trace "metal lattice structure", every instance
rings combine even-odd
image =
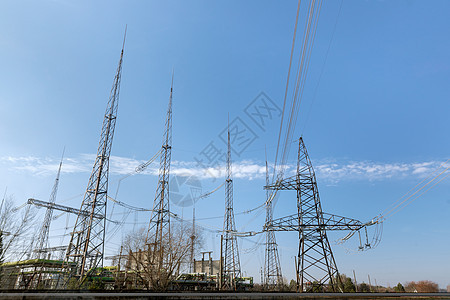
[[[297,214],[273,220],[271,224],[266,224],[265,230],[280,231],[295,231],[299,233],[299,244],[298,259],[296,267],[297,279],[297,288],[299,292],[325,291],[325,287],[329,287],[334,291],[339,291],[341,283],[337,266],[327,236],[327,230],[348,230],[357,231],[365,226],[360,221],[331,214],[323,213],[321,206],[315,174],[304,143],[300,137],[298,155],[297,174],[291,177],[265,187],[267,190],[295,190],[297,193]]]
[[[241,276],[241,272],[237,240],[235,235],[236,231],[233,207],[233,185],[231,165],[231,151],[230,132],[228,128],[228,141],[226,165],[226,169],[227,175],[225,185],[225,210],[222,245],[223,249],[223,256],[222,289],[236,289],[236,280]]]
[[[52,251],[49,251],[49,245],[48,241],[49,237],[50,226],[52,219],[57,192],[58,190],[60,174],[64,155],[64,150],[60,162],[58,169],[56,178],[50,196],[47,208],[45,214],[43,222],[39,232],[38,238],[36,241],[34,252],[37,254],[35,258],[39,261],[44,259],[49,259],[49,257],[47,258],[47,254]],[[33,274],[28,282],[25,283],[25,288],[35,288],[40,287],[40,283],[44,272],[45,264],[41,263],[35,265]]]
[[[192,231],[190,239],[191,239],[190,250],[190,254],[189,267],[190,273],[193,273],[195,268],[194,256],[195,250],[196,231],[195,228],[195,204],[193,207]]]
[[[171,158],[172,142],[172,105],[173,83],[173,76],[170,91],[169,103],[165,125],[164,137],[160,157],[160,163],[158,183],[154,203],[153,210],[149,225],[149,229],[147,237],[147,242],[152,248],[152,255],[150,263],[154,266],[158,273],[163,269],[169,258],[167,253],[168,249],[165,249],[164,245],[170,245],[170,240],[168,243],[164,243],[165,236],[170,239],[170,222],[169,189],[169,175]]]
[[[74,214],[76,215],[80,215],[88,217],[91,215],[91,211],[81,211],[78,209],[58,204],[39,200],[33,198],[29,198],[27,202],[27,204],[35,205],[35,206],[39,207],[43,207],[49,209],[61,211]],[[93,214],[94,218],[97,218],[102,219],[104,215],[97,214]]]
[[[109,161],[117,116],[122,67],[126,30],[119,62],[104,118],[102,128],[101,135],[96,158],[83,200],[74,227],[66,253],[63,266],[67,273],[64,283],[66,286],[70,278],[77,278],[80,284],[89,276],[94,272],[103,267],[103,260],[105,233],[109,167]],[[76,264],[76,268],[70,267],[72,263]],[[89,211],[89,215],[84,214]]]
[[[273,206],[272,201],[268,201],[270,196],[269,191],[270,190],[266,190],[266,196],[267,200],[266,207],[266,216],[265,225],[268,230],[266,230],[265,260],[264,271],[264,285],[265,289],[273,289],[282,284],[282,276],[279,257],[278,252],[276,240],[275,233],[272,229],[273,217]],[[266,185],[269,185],[269,178],[267,160],[266,163]]]
[[[49,247],[48,241],[49,235],[50,226],[54,210],[53,207],[56,201],[56,197],[58,189],[59,183],[60,174],[63,161],[64,151],[63,151],[56,178],[50,195],[49,202],[50,205],[47,207],[43,223],[39,233],[36,245],[37,259],[41,259],[45,258],[47,252],[45,249]]]

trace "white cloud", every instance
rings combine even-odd
[[[439,161],[432,161],[417,163],[383,163],[377,162],[363,161],[361,162],[335,163],[329,163],[319,164],[315,167],[318,178],[334,183],[345,180],[368,180],[370,181],[392,179],[400,179],[408,177],[423,177],[427,176],[437,169],[445,169],[446,165]]]
[[[367,181],[401,179],[409,177],[425,177],[441,166],[443,168],[449,166],[439,161],[432,161],[408,163],[388,163],[364,161],[328,161],[316,161],[314,167],[318,181],[330,184],[335,184],[342,181],[366,180]],[[0,156],[0,164],[7,169],[18,172],[25,172],[40,176],[51,176],[56,173],[59,163],[59,159],[53,158],[41,158],[32,156],[24,157]],[[226,170],[224,165],[208,168],[200,168],[195,161],[173,161],[171,165],[171,173],[180,176],[188,174],[198,177],[199,179],[222,178],[226,176]],[[233,162],[232,171],[234,178],[252,180],[265,178],[265,164],[249,160]],[[62,170],[63,173],[90,173],[96,156],[92,154],[81,154],[76,157],[65,158]],[[115,156],[110,157],[110,172],[114,175],[126,175],[134,172],[138,166],[146,162],[145,160]],[[147,175],[157,175],[159,170],[159,159],[157,159],[141,173]],[[296,165],[287,165],[285,174],[289,176],[295,173]]]

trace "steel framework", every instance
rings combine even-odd
[[[57,190],[58,192],[59,181],[62,164],[63,163],[64,151],[63,151],[56,178],[50,195],[49,202],[50,205],[47,208],[43,223],[41,228],[39,234],[36,245],[37,259],[45,258],[46,251],[44,249],[49,247],[48,241],[49,235],[49,231],[52,218],[53,214],[53,206],[56,201]]]
[[[64,281],[66,287],[71,278],[77,278],[80,285],[90,274],[103,266],[104,240],[105,240],[106,210],[108,185],[109,167],[109,160],[117,117],[123,57],[126,33],[126,28],[118,66],[111,91],[103,122],[100,140],[96,158],[83,200],[74,226],[66,253],[63,265],[64,270],[68,273]],[[76,267],[71,267],[74,262]],[[84,214],[89,211],[89,215]]]
[[[224,254],[223,261],[223,269],[222,276],[223,280],[222,289],[236,289],[236,280],[241,276],[241,272],[237,240],[235,235],[236,231],[233,207],[233,185],[231,165],[231,151],[230,132],[228,128],[228,140],[226,164],[226,169],[227,175],[225,185],[225,210],[222,245]]]
[[[31,204],[40,207],[44,207],[48,209],[57,210],[65,212],[83,216],[88,217],[92,214],[90,211],[81,211],[78,209],[50,202],[47,202],[32,198],[28,198],[27,204]],[[93,217],[95,218],[102,219],[104,215],[94,214]]]
[[[165,245],[170,246],[170,220],[169,187],[169,175],[171,158],[172,142],[172,106],[173,84],[173,75],[170,91],[169,102],[165,124],[164,137],[160,157],[160,163],[158,183],[154,202],[152,215],[149,224],[149,228],[147,236],[147,245],[152,246],[151,253],[150,262],[154,267],[156,271],[156,277],[160,276],[160,273],[170,258],[168,253],[169,249],[166,249]],[[168,244],[164,243],[165,238],[169,239]]]
[[[193,273],[195,268],[194,256],[195,250],[196,231],[195,228],[195,205],[194,203],[193,210],[193,215],[192,228],[192,232],[190,237],[191,241],[190,248],[190,254],[189,267],[190,273]]]
[[[323,213],[319,196],[315,174],[304,143],[301,137],[299,143],[297,170],[296,175],[264,187],[269,190],[295,190],[297,193],[297,214],[273,220],[271,224],[266,224],[265,230],[271,231],[295,231],[299,233],[299,244],[298,259],[296,267],[298,292],[323,291],[325,286],[329,285],[333,291],[339,291],[341,284],[338,269],[327,236],[327,230],[350,230],[355,231],[365,227],[360,221],[331,214]]]
[[[265,263],[264,268],[264,285],[266,289],[273,289],[282,284],[282,276],[275,234],[273,230],[273,206],[272,201],[269,201],[270,193],[269,195],[269,190],[266,190],[266,216],[265,227],[267,228],[266,233]],[[266,185],[269,186],[269,178],[267,160],[266,161]]]
[[[60,162],[58,169],[56,178],[50,195],[49,202],[50,205],[47,208],[44,218],[42,226],[40,229],[34,252],[36,253],[36,258],[39,262],[42,259],[50,259],[45,256],[49,253],[49,246],[48,242],[50,226],[53,214],[53,206],[55,205],[57,192],[58,190],[60,174],[64,155],[64,150]],[[33,274],[30,278],[25,284],[25,288],[35,288],[40,287],[40,283],[43,275],[44,269],[44,264],[43,263],[35,265]],[[27,202],[30,204],[30,201]]]

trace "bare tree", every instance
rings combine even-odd
[[[434,293],[439,292],[439,288],[437,283],[427,280],[424,280],[416,282],[414,281],[408,282],[405,286],[405,290],[408,292],[430,293]]]
[[[16,260],[20,260],[28,250],[22,246],[26,244],[30,245],[31,236],[27,241],[26,236],[31,230],[34,224],[35,211],[29,205],[18,207],[15,206],[11,196],[7,197],[5,196],[0,203],[0,288],[5,287],[5,284],[13,273],[11,271],[7,271],[3,264],[8,261]]]
[[[147,237],[147,233],[145,229],[141,228],[136,232],[131,233],[126,236],[123,243],[123,252],[127,254],[127,261],[125,266],[126,274],[134,274],[125,280],[130,288],[138,288],[143,287],[150,290],[166,290],[171,282],[187,264],[189,259],[192,243],[198,244],[195,248],[199,249],[199,244],[201,244],[201,233],[196,228],[196,234],[192,235],[192,226],[184,222],[172,222],[170,232],[164,232],[161,249],[157,248],[152,241],[154,240],[151,235]],[[164,261],[162,268],[158,270],[160,253],[159,251],[163,251]],[[195,236],[194,240],[191,236]]]
[[[0,225],[1,245],[0,260],[1,262],[15,259],[21,259],[24,252],[28,249],[19,249],[20,244],[29,244],[30,239],[26,239],[26,234],[30,233],[33,228],[36,211],[29,205],[18,207],[15,206],[11,196],[10,196],[3,199],[0,205]]]

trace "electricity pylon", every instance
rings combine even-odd
[[[63,265],[64,269],[70,271],[64,283],[66,287],[70,278],[77,278],[80,286],[86,278],[103,267],[103,261],[105,234],[107,197],[109,169],[109,160],[117,117],[118,104],[122,69],[122,65],[126,32],[126,28],[119,62],[114,81],[110,94],[103,122],[100,140],[97,154],[84,197],[81,205],[80,212],[77,217],[66,253]],[[89,211],[89,215],[84,214],[85,211]]]
[[[297,173],[293,176],[270,185],[266,185],[265,189],[272,190],[295,190],[297,193],[297,214],[273,220],[271,224],[266,224],[265,230],[280,231],[296,231],[299,235],[299,244],[298,259],[296,267],[297,279],[297,292],[325,291],[327,285],[334,291],[339,291],[341,284],[338,270],[326,232],[332,230],[346,230],[357,231],[366,226],[359,221],[354,219],[339,216],[322,212],[315,174],[305,146],[302,138],[299,138],[299,144],[297,168]]]
[[[172,144],[172,105],[173,83],[173,74],[170,91],[169,102],[165,124],[164,137],[160,157],[160,164],[158,181],[151,219],[150,218],[149,228],[147,236],[147,245],[154,247],[148,251],[152,253],[148,258],[152,266],[156,271],[156,282],[160,281],[162,275],[161,271],[165,270],[165,265],[169,262],[170,256],[169,251],[171,234],[170,229],[169,179]],[[165,274],[168,276],[171,274]]]
[[[269,190],[266,190],[266,228],[269,228],[266,231],[266,240],[264,274],[264,289],[273,289],[282,284],[282,276],[279,257],[278,252],[276,240],[274,231],[270,230],[273,219],[273,206],[272,201],[269,201],[270,193],[269,195]],[[266,185],[269,185],[269,178],[267,160],[266,161]]]
[[[223,244],[222,246],[224,250],[223,265],[223,274],[222,276],[223,280],[222,289],[232,289],[236,290],[236,281],[241,275],[239,255],[237,241],[235,233],[236,231],[233,208],[233,185],[231,165],[231,151],[230,132],[228,127],[228,142],[226,164],[226,169],[227,175],[225,185],[225,211],[223,233]]]

